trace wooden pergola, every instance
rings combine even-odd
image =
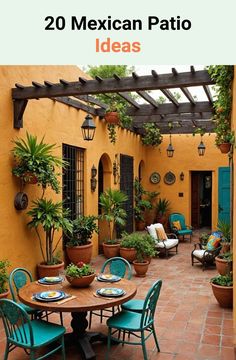
[[[214,125],[211,120],[213,111],[213,100],[209,85],[214,84],[207,71],[205,70],[196,71],[192,65],[189,72],[178,73],[174,67],[171,74],[159,74],[153,69],[151,75],[141,76],[134,72],[130,77],[120,78],[118,75],[114,74],[113,78],[103,79],[97,76],[95,79],[91,80],[79,77],[78,81],[70,82],[60,78],[59,83],[53,83],[45,80],[43,84],[33,81],[31,86],[25,86],[17,83],[12,90],[12,96],[14,107],[14,128],[18,129],[23,127],[23,115],[29,100],[34,99],[48,98],[53,100],[86,112],[101,119],[104,117],[107,105],[96,98],[97,94],[107,94],[116,93],[128,103],[127,114],[131,116],[134,121],[131,130],[142,135],[143,131],[143,124],[149,122],[154,122],[160,129],[163,134],[169,133],[169,123],[172,123],[172,133],[193,133],[194,128],[202,128],[207,132],[213,132]],[[207,101],[197,101],[192,95],[188,88],[199,86],[203,88],[207,98]],[[160,90],[170,103],[159,104],[148,92],[152,90]],[[186,102],[178,102],[170,90],[174,89],[183,93],[188,101]],[[130,92],[135,92],[146,101],[146,104],[139,104],[130,94]]]

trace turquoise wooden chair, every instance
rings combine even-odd
[[[30,271],[24,268],[16,268],[10,273],[9,278],[9,286],[11,294],[13,301],[14,301],[20,304],[28,314],[32,316],[32,318],[38,318],[36,317],[42,318],[46,317],[47,321],[48,320],[48,316],[50,313],[35,309],[27,305],[20,302],[19,301],[18,296],[19,290],[29,282],[33,281],[32,273],[31,275]],[[61,311],[59,314],[60,316],[60,320],[62,326],[63,324],[63,319]]]
[[[114,257],[105,261],[103,265],[102,266],[100,273],[107,273],[119,276],[122,278],[126,277],[129,281],[130,280],[132,276],[132,272],[130,264],[127,260],[121,257]],[[89,314],[89,328],[91,327],[92,319],[92,315],[99,316],[101,324],[104,317],[106,318],[111,316],[111,314],[114,315],[116,311],[116,307],[112,307],[112,309],[105,309],[98,311],[100,312],[92,311]],[[104,312],[108,312],[108,315],[104,314]]]
[[[178,237],[181,236],[183,237],[183,241],[186,235],[189,236],[190,241],[191,243],[192,234],[192,230],[191,226],[187,226],[185,223],[185,216],[179,213],[171,213],[169,217],[169,222],[171,230],[171,231],[175,233]],[[175,226],[174,222],[179,222],[180,226],[180,229],[179,229]]]
[[[0,299],[0,311],[6,335],[6,345],[4,357],[4,360],[7,360],[9,353],[17,347],[23,348],[30,358],[30,360],[39,360],[48,358],[52,354],[61,349],[61,359],[65,360],[64,334],[66,330],[62,325],[53,324],[42,320],[30,320],[30,319],[26,311],[18,304],[11,300],[5,299]],[[55,347],[47,352],[43,355],[37,356],[38,349],[55,342]]]
[[[42,312],[39,310],[33,308],[20,302],[19,301],[18,297],[18,293],[20,289],[21,288],[29,282],[33,281],[32,275],[27,269],[23,268],[16,268],[10,273],[9,280],[9,286],[11,294],[13,301],[17,302],[23,307],[26,312],[32,316],[32,318],[37,318]]]
[[[156,306],[159,296],[162,284],[162,280],[157,280],[149,290],[145,299],[141,313],[130,311],[123,310],[111,317],[107,320],[108,332],[107,350],[106,355],[106,360],[108,360],[110,351],[111,343],[112,340],[119,343],[126,344],[137,345],[141,345],[142,347],[144,359],[147,360],[147,354],[145,342],[152,335],[153,335],[158,352],[160,352],[160,350],[155,330],[154,323],[154,317]],[[128,336],[128,340],[125,340],[125,334],[127,333],[131,335],[140,340],[135,341],[129,338]],[[121,337],[120,335],[123,331],[123,336]],[[117,333],[117,337],[113,336]]]

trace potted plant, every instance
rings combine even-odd
[[[125,224],[125,220],[127,216],[126,211],[121,206],[126,202],[128,198],[126,194],[119,190],[110,188],[103,192],[100,196],[100,204],[102,211],[101,219],[106,221],[108,228],[108,233],[107,240],[103,243],[103,247],[104,255],[108,258],[120,255],[119,254],[119,249],[120,245],[116,238],[116,226],[123,227]]]
[[[86,264],[81,261],[76,265],[74,264],[69,264],[65,270],[65,274],[66,278],[71,285],[75,287],[88,287],[94,279],[95,277],[95,271],[90,264]]]
[[[146,224],[145,219],[145,213],[153,208],[153,202],[156,197],[159,193],[157,192],[152,192],[145,190],[138,178],[136,176],[134,183],[135,204],[134,209],[134,215],[136,226],[136,230],[143,231],[145,227]]]
[[[164,198],[163,199],[159,198],[156,207],[156,214],[157,212],[156,218],[156,222],[158,223],[162,223],[164,227],[165,227],[168,218],[168,214],[170,210],[170,201]]]
[[[137,252],[135,246],[135,237],[132,235],[135,233],[129,234],[128,235],[125,231],[122,235],[122,238],[120,244],[120,256],[124,258],[131,263],[135,260]]]
[[[58,276],[60,269],[64,268],[64,262],[60,260],[55,256],[57,247],[63,235],[60,235],[58,240],[54,244],[54,239],[56,231],[62,230],[69,235],[72,231],[72,226],[71,222],[68,218],[67,220],[68,212],[63,209],[62,202],[54,202],[50,199],[41,198],[33,201],[33,206],[27,214],[31,217],[31,221],[28,224],[29,227],[35,229],[37,236],[39,240],[40,248],[43,259],[42,263],[38,264],[38,273],[40,277],[51,276]],[[44,232],[42,234],[41,228]]]
[[[14,156],[15,161],[15,165],[13,168],[12,173],[16,176],[22,180],[23,184],[28,183],[34,184],[36,183],[41,186],[43,190],[43,195],[47,186],[51,186],[51,187],[56,193],[60,193],[60,185],[59,181],[55,172],[55,167],[64,167],[68,164],[59,157],[53,155],[52,151],[56,148],[56,144],[48,144],[44,143],[44,137],[39,142],[36,136],[31,135],[28,133],[26,133],[26,140],[22,139],[18,139],[14,141],[14,147],[12,151]]]
[[[117,108],[118,106],[116,102],[114,101],[112,101],[107,108],[105,113],[104,118],[108,124],[112,124],[115,125],[119,123],[119,114]]]
[[[8,277],[7,269],[10,265],[9,261],[5,259],[6,260],[0,260],[0,298],[5,298],[8,296],[9,292],[8,288],[7,287],[8,280],[9,276]]]
[[[229,222],[223,220],[219,220],[218,223],[217,228],[219,232],[220,232],[222,237],[221,239],[222,251],[223,253],[228,252],[230,251],[231,239],[231,226]]]
[[[233,306],[233,276],[231,271],[230,273],[229,273],[225,275],[219,275],[211,279],[211,284],[213,292],[214,295],[220,306],[224,308],[232,308]]]
[[[220,275],[225,275],[232,271],[232,267],[233,255],[231,252],[228,252],[220,254],[215,258],[215,260],[217,270],[218,271]]]
[[[134,267],[137,276],[142,277],[146,276],[146,272],[147,272],[150,261],[151,258],[156,255],[155,246],[155,240],[148,234],[140,234],[134,233],[129,236],[133,236],[134,244],[134,246],[136,250],[136,258],[133,262]]]
[[[160,134],[160,130],[155,123],[145,123],[143,126],[145,133],[142,137],[142,142],[143,144],[148,146],[149,145],[151,146],[156,147],[162,143],[163,137],[161,133]]]
[[[80,216],[76,219],[72,221],[72,231],[69,242],[67,242],[66,247],[66,251],[70,261],[76,264],[80,261],[87,263],[91,262],[92,252],[92,248],[93,244],[90,240],[92,237],[94,232],[98,233],[98,227],[96,222],[98,218],[92,215],[88,216]]]

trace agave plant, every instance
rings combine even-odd
[[[223,220],[219,220],[218,223],[217,228],[222,234],[222,242],[226,243],[230,243],[231,241],[231,227],[230,223]]]
[[[65,216],[69,216],[68,211],[64,210],[63,207],[62,202],[58,202],[54,203],[51,199],[48,200],[43,198],[33,201],[34,206],[28,211],[27,215],[31,216],[31,220],[28,224],[29,228],[34,228],[37,234],[40,243],[40,247],[43,259],[45,264],[49,265],[55,263],[55,257],[54,255],[58,245],[62,237],[62,234],[54,245],[54,238],[55,232],[61,229],[68,234],[72,234],[72,224],[70,220]],[[43,240],[40,231],[40,227],[42,227],[44,231],[45,235],[45,250],[43,247]]]
[[[121,226],[121,227],[125,225],[125,220],[127,216],[126,212],[122,207],[122,206],[128,199],[127,195],[124,193],[118,190],[109,188],[104,192],[100,195],[100,204],[102,208],[102,213],[101,218],[107,221],[109,230],[109,239],[110,241],[114,241],[116,233],[115,225]]]
[[[55,173],[55,167],[60,167],[64,168],[67,164],[60,157],[53,155],[52,151],[56,148],[56,144],[48,144],[44,143],[44,137],[39,142],[36,136],[31,135],[28,133],[26,133],[26,140],[21,138],[14,141],[14,147],[12,151],[15,159],[16,164],[12,171],[14,175],[20,178],[26,183],[30,178],[34,177],[37,179],[37,183],[42,186],[43,190],[45,190],[47,186],[51,186],[53,190],[57,193],[59,193],[60,187],[57,177],[58,174]]]

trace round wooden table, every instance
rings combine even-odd
[[[36,281],[28,284],[21,288],[19,292],[19,298],[22,303],[41,310],[59,312],[71,312],[72,317],[71,326],[74,332],[67,334],[73,343],[77,342],[80,347],[83,357],[87,360],[96,359],[96,356],[92,348],[91,343],[97,341],[105,341],[106,337],[100,333],[95,333],[87,332],[88,322],[86,318],[88,311],[103,309],[119,305],[127,301],[135,296],[137,289],[135,284],[131,280],[121,279],[120,281],[111,283],[94,280],[90,286],[86,288],[74,288],[65,280],[63,284],[49,285],[44,285],[40,284]],[[49,302],[36,301],[33,296],[36,293],[50,290],[58,290],[63,291],[67,294],[72,295],[72,297],[65,300]],[[121,288],[126,292],[123,296],[114,298],[97,296],[95,291],[100,288],[107,288],[109,287]]]

